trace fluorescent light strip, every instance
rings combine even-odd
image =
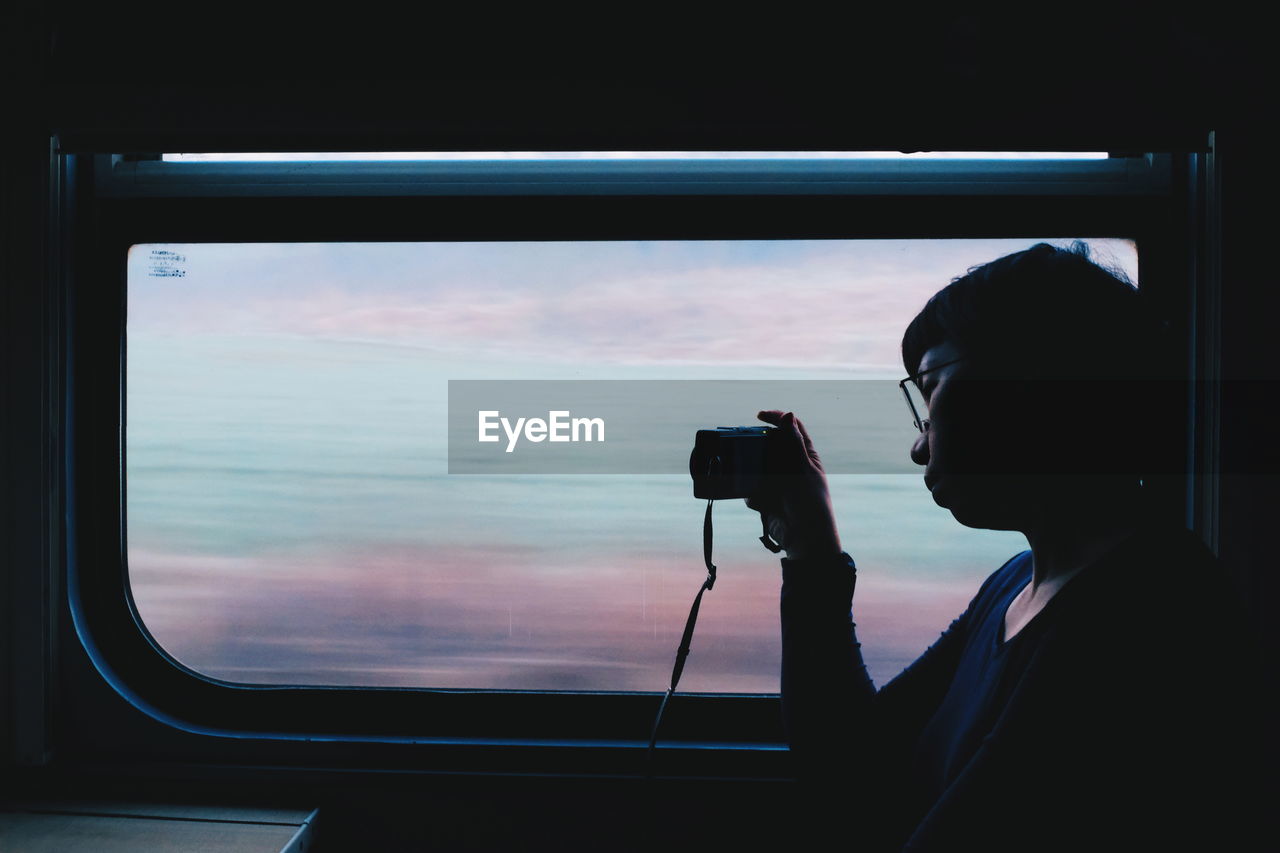
[[[396,161],[562,161],[589,160],[867,160],[906,159],[935,160],[951,159],[968,160],[1086,160],[1107,159],[1106,152],[938,152],[857,151],[853,152],[811,151],[767,151],[763,152],[717,151],[654,152],[650,151],[587,151],[569,152],[547,151],[543,152],[323,152],[225,153],[165,153],[161,159],[170,162],[281,162]]]

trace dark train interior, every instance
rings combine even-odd
[[[1271,346],[1280,309],[1275,280],[1274,48],[1254,21],[1168,8],[1028,20],[968,11],[744,19],[649,10],[576,12],[446,12],[368,7],[332,10],[67,8],[17,2],[1,13],[5,96],[2,175],[4,525],[0,598],[0,850],[523,850],[786,849],[820,844],[790,819],[795,791],[775,694],[675,694],[652,764],[643,749],[661,691],[471,690],[237,685],[176,667],[137,618],[126,568],[123,259],[135,243],[532,240],[983,238],[1092,233],[1132,238],[1142,251],[1143,273],[1177,335],[1189,393],[1178,434],[1185,467],[1159,485],[1163,510],[1195,531],[1218,557],[1274,672],[1276,442],[1269,436],[1280,356]],[[541,152],[1107,152],[1094,171],[963,171],[963,166],[845,173],[695,165],[677,173],[654,161],[488,174],[435,172],[196,172],[195,180],[172,180],[160,155],[172,152],[387,152]],[[1275,741],[1258,745],[1274,767]],[[1181,615],[1193,642],[1197,616]]]

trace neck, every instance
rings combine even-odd
[[[1101,557],[1136,531],[1139,523],[1133,512],[1098,512],[1067,514],[1060,511],[1049,514],[1043,523],[1030,526],[1024,531],[1033,555],[1032,593],[1046,584],[1056,587]]]

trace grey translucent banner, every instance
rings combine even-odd
[[[448,384],[448,469],[450,474],[686,474],[696,431],[710,427],[760,425],[755,414],[762,409],[793,411],[802,419],[820,452],[828,473],[919,473],[921,469],[910,461],[909,450],[918,434],[898,384],[889,380],[564,380],[451,380]]]

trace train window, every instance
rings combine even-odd
[[[1101,259],[1125,272],[1168,318],[1186,310],[1174,164],[1169,155],[992,157],[717,154],[598,156],[587,153],[538,156],[243,160],[128,154],[67,155],[62,164],[78,188],[71,320],[74,442],[69,597],[76,630],[98,672],[148,718],[194,733],[302,740],[632,746],[644,742],[690,600],[701,580],[701,508],[692,497],[686,465],[694,428],[751,421],[757,407],[810,408],[761,394],[715,409],[696,392],[674,407],[663,383],[788,387],[850,382],[887,406],[879,468],[850,468],[832,476],[837,512],[860,567],[859,622],[873,676],[884,682],[924,648],[991,570],[1023,545],[1011,534],[966,530],[926,499],[908,455],[912,428],[897,388],[900,333],[928,296],[967,268],[1039,241],[1086,240]],[[679,700],[662,723],[669,743],[700,744],[691,772],[706,770],[707,748],[778,750],[777,560],[758,545],[758,517],[736,502],[716,508],[717,588],[706,598]],[[468,469],[453,440],[461,387],[553,382],[629,389],[680,438],[653,461],[558,469]],[[835,457],[851,430],[835,407],[808,417]],[[548,398],[512,415],[548,418],[561,407]],[[591,770],[617,766],[591,752]]]
[[[858,607],[870,669],[883,682],[926,647],[989,572],[1026,544],[1015,534],[965,529],[929,501],[906,454],[914,435],[898,395],[900,333],[925,300],[954,275],[1032,240],[948,240],[147,244],[133,246],[128,263],[126,454],[128,570],[139,613],[153,636],[175,659],[204,675],[237,683],[608,691],[662,689],[692,592],[701,581],[699,507],[689,498],[686,446],[674,445],[664,468],[621,456],[561,471],[473,474],[452,465],[449,381],[587,380],[584,405],[599,404],[600,384],[617,383],[633,400],[608,418],[610,433],[658,408],[688,442],[698,426],[753,422],[756,408],[796,407],[832,453],[845,438],[838,405],[806,411],[787,394],[787,382],[860,379],[899,428],[897,453],[860,473],[833,473],[835,499],[862,570]],[[704,605],[697,650],[683,683],[690,692],[775,693],[779,660],[776,559],[758,546],[755,515],[737,502],[720,510],[717,558],[724,576]],[[736,411],[706,405],[699,380],[735,380],[766,395]],[[1094,240],[1095,255],[1137,277],[1136,249],[1124,240]],[[572,404],[533,397],[541,412]],[[521,450],[507,430],[503,450]]]

